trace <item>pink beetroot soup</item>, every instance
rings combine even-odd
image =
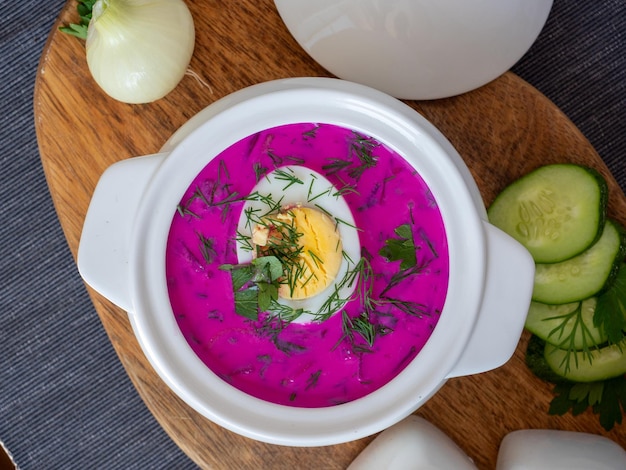
[[[264,400],[284,405],[303,407],[325,407],[352,401],[377,390],[398,375],[418,354],[435,328],[445,301],[449,271],[447,240],[440,212],[427,185],[406,160],[383,144],[349,129],[327,124],[299,123],[268,129],[242,139],[213,158],[198,175],[182,197],[177,213],[173,217],[166,250],[166,272],[171,305],[180,330],[197,356],[216,374],[237,389]],[[350,208],[358,231],[362,255],[371,269],[363,274],[355,293],[342,309],[326,320],[300,323],[279,322],[269,314],[261,312],[255,321],[235,313],[233,288],[230,273],[219,269],[222,264],[237,264],[236,233],[245,198],[265,174],[287,165],[302,165],[323,175],[338,189],[349,188],[342,196]]]

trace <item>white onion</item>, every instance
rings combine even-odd
[[[195,38],[193,19],[185,3],[181,0],[98,0],[93,7],[92,19],[89,23],[86,42],[86,51],[88,67],[94,79],[105,92],[113,98],[126,103],[148,103],[163,97],[175,88],[185,74],[193,53]]]

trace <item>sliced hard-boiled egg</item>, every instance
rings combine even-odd
[[[273,255],[282,260],[286,270],[286,278],[279,288],[279,297],[297,300],[313,297],[325,289],[336,277],[342,261],[342,243],[336,223],[322,211],[316,208],[297,206],[287,207],[262,219],[253,230],[252,242],[256,249],[256,256]]]
[[[360,257],[360,243],[353,216],[339,189],[335,187],[322,175],[308,168],[300,166],[288,166],[277,169],[263,177],[253,189],[243,208],[238,226],[237,251],[239,263],[247,263],[258,256],[275,256],[282,261],[285,272],[285,278],[280,286],[278,302],[294,309],[303,309],[305,313],[298,321],[308,321],[328,316],[342,306],[342,300],[348,300],[356,286],[354,271]]]

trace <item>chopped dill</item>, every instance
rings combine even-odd
[[[316,207],[323,212],[328,216],[332,218],[333,218],[333,216],[331,212],[330,212],[326,209],[320,205],[318,204],[314,204],[315,206]]]
[[[212,263],[215,258],[216,254],[214,247],[214,239],[205,237],[202,233],[196,232],[200,243],[199,247],[202,255],[206,263],[208,264]]]
[[[317,268],[324,264],[324,261],[316,255],[314,251],[310,250],[308,250],[308,252],[313,261]]]
[[[278,169],[274,171],[274,179],[287,182],[286,186],[282,188],[283,191],[296,184],[304,184],[304,182],[296,176],[291,168],[289,168],[285,170]]]
[[[322,168],[326,173],[327,176],[335,174],[345,169],[349,168],[352,164],[352,160],[347,160],[336,158],[331,158],[329,164],[323,165]]]
[[[245,251],[253,251],[254,249],[252,242],[250,237],[244,234],[237,230],[236,235],[236,240],[238,243],[241,249]]]
[[[308,390],[316,386],[320,377],[322,370],[320,369],[311,374],[307,380],[307,384],[306,385],[305,390]]]
[[[267,173],[268,169],[262,166],[259,162],[255,162],[253,166],[253,167],[255,174],[255,178],[257,184]]]
[[[315,138],[316,136],[316,134],[319,128],[319,125],[314,125],[316,126],[311,129],[302,133],[302,136],[306,137]]]
[[[338,198],[341,196],[345,196],[347,194],[352,194],[359,195],[359,193],[357,190],[355,185],[346,184],[332,194],[333,197]]]
[[[305,160],[299,157],[298,157],[291,155],[287,155],[283,157],[283,160],[286,161],[290,162],[293,164],[297,165],[301,165],[305,163]]]
[[[194,218],[200,218],[200,216],[191,210],[187,205],[179,204],[177,207],[177,211],[181,217],[188,215]]]
[[[335,228],[336,229],[340,223],[341,224],[351,227],[358,231],[362,231],[363,230],[355,226],[355,225],[348,222],[340,218],[336,217],[335,218],[335,223],[336,221]]]

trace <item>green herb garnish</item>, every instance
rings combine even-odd
[[[526,363],[530,369],[538,378],[554,384],[553,397],[550,403],[548,411],[549,415],[563,415],[570,412],[575,416],[584,412],[589,408],[598,415],[600,423],[606,431],[610,431],[616,424],[621,424],[624,410],[626,412],[626,376],[621,376],[601,381],[591,382],[573,382],[565,379],[551,370],[544,358],[543,354],[545,342],[533,334],[529,342],[525,357]]]
[[[342,328],[344,334],[340,341],[343,341],[345,338],[349,338],[351,343],[355,345],[354,333],[358,334],[367,344],[370,348],[373,346],[376,335],[376,328],[370,321],[369,315],[365,312],[362,312],[358,317],[350,318],[344,310],[342,313]]]
[[[256,184],[260,181],[262,177],[266,175],[268,171],[268,169],[262,166],[259,162],[255,162],[253,168],[254,168]]]
[[[394,231],[398,238],[391,238],[386,240],[385,245],[380,251],[379,254],[391,262],[397,261],[401,261],[400,268],[401,270],[405,270],[415,266],[417,262],[416,255],[416,248],[413,236],[412,229],[410,224],[403,224],[395,229]]]
[[[351,160],[347,160],[335,158],[331,158],[329,164],[321,166],[326,173],[327,176],[336,174],[342,170],[349,168],[353,163]]]
[[[298,184],[305,184],[302,180],[296,177],[292,169],[288,168],[286,170],[278,169],[274,171],[274,179],[287,182],[287,185],[281,189],[284,191],[293,185]]]
[[[92,13],[93,7],[97,0],[77,0],[77,10],[80,20],[78,24],[71,23],[68,25],[59,27],[59,31],[77,37],[86,41],[89,22],[92,17]]]
[[[375,166],[377,161],[371,152],[380,145],[376,140],[370,137],[363,136],[355,132],[353,132],[354,138],[351,144],[351,151],[357,158],[360,163],[348,172],[349,176],[358,180],[360,177],[366,170]]]
[[[319,125],[315,125],[311,130],[303,132],[302,134],[304,137],[308,137],[312,138],[316,137],[316,134],[319,128]]]
[[[305,162],[302,158],[290,155],[282,156],[275,154],[272,150],[268,150],[267,153],[271,160],[275,168],[279,168],[281,166],[286,162],[289,162],[297,165],[301,165]]]
[[[594,325],[604,330],[607,334],[609,343],[616,344],[623,340],[626,329],[626,294],[626,265],[622,264],[614,279],[613,284],[608,290],[598,297],[596,308],[594,315]]]
[[[622,376],[600,382],[582,383],[565,383],[557,384],[554,389],[555,396],[550,405],[549,414],[562,415],[571,410],[573,415],[581,413],[589,407],[599,416],[599,420],[604,429],[609,431],[617,424],[621,424],[623,413],[626,408],[626,377]]]
[[[307,380],[307,384],[304,390],[308,390],[316,386],[320,376],[321,376],[322,370],[320,369],[311,374]]]
[[[202,233],[197,232],[196,234],[198,237],[200,244],[200,251],[206,263],[208,264],[212,263],[216,255],[214,247],[214,239],[205,237]]]
[[[221,270],[230,271],[235,301],[235,309],[236,313],[252,320],[258,320],[259,312],[268,310],[273,301],[277,300],[278,296],[279,280],[283,275],[283,267],[279,260],[271,255],[255,259],[249,264],[239,265],[224,264],[220,266]]]

